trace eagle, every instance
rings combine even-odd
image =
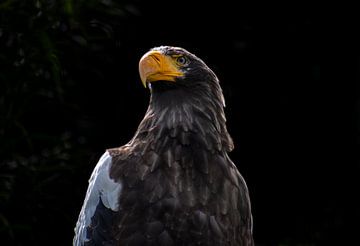
[[[233,149],[233,141],[227,130],[224,111],[225,101],[217,76],[200,58],[182,48],[170,46],[160,46],[152,49],[142,56],[139,63],[140,78],[144,86],[150,89],[150,101],[147,111],[134,136],[127,144],[117,148],[107,149],[98,162],[91,175],[85,199],[75,228],[74,245],[148,246],[153,245],[167,246],[174,245],[213,245],[250,246],[254,245],[252,230],[252,218],[249,194],[245,181],[227,154]]]

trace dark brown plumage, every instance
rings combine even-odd
[[[254,245],[252,235],[252,220],[249,196],[245,182],[227,153],[233,149],[233,143],[225,125],[224,99],[217,77],[200,59],[183,49],[165,46],[151,50],[157,54],[173,59],[179,74],[171,81],[150,80],[151,96],[149,107],[133,139],[125,146],[108,150],[112,159],[109,178],[123,185],[119,199],[119,209],[115,212],[103,206],[100,200],[90,226],[87,230],[87,237],[91,240],[85,245],[234,245],[249,246]],[[152,58],[151,63],[158,59]],[[185,59],[177,61],[181,57]]]

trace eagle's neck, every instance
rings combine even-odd
[[[167,88],[160,87],[158,88],[153,88],[149,107],[145,116],[138,129],[135,139],[145,140],[150,146],[152,142],[156,145],[150,147],[157,149],[161,152],[161,148],[165,148],[166,144],[180,144],[184,146],[189,146],[206,149],[210,151],[231,151],[233,147],[232,140],[226,129],[223,99],[220,87],[210,90],[193,90],[186,88]]]

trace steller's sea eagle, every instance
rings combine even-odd
[[[227,154],[233,149],[233,142],[226,128],[224,109],[224,99],[218,79],[212,70],[199,58],[182,48],[166,46],[160,46],[152,49],[143,56],[139,63],[139,70],[142,83],[150,88],[151,96],[148,109],[132,140],[124,146],[107,150],[100,159],[91,176],[85,199],[75,229],[74,245],[111,245],[115,246],[146,245],[162,246],[177,245],[217,245],[250,246],[254,245],[252,233],[252,219],[249,195],[245,181]]]

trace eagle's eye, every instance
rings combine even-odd
[[[176,57],[176,61],[179,65],[183,66],[187,65],[189,61],[187,57],[183,56],[178,56],[180,57]]]

